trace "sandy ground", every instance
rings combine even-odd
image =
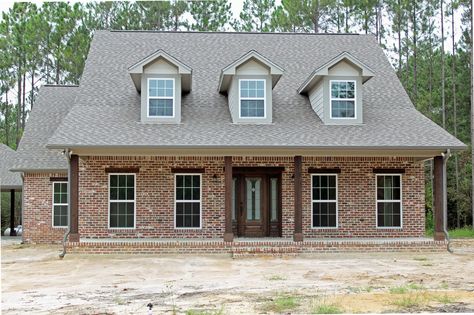
[[[474,241],[464,242],[455,248],[456,253],[428,254],[377,253],[373,254],[326,254],[281,258],[255,258],[233,259],[226,255],[212,256],[161,256],[121,255],[99,256],[69,255],[63,260],[58,260],[59,246],[28,246],[3,241],[1,257],[2,314],[147,314],[147,303],[153,303],[153,314],[200,314],[315,313],[323,311],[328,307],[340,312],[416,312],[423,311],[474,312]]]

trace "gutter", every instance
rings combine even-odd
[[[447,162],[448,160],[451,156],[451,150],[449,149],[445,152],[447,153],[442,153],[443,161],[443,192],[443,231],[445,235],[447,242],[447,249],[449,253],[453,253],[453,250],[450,248],[451,242],[447,228],[447,173]]]
[[[67,239],[70,233],[71,227],[71,219],[70,212],[71,196],[70,192],[71,182],[71,169],[70,162],[71,152],[68,148],[62,153],[65,155],[68,162],[68,184],[67,188],[68,200],[68,205],[67,209],[68,217],[68,226],[63,238],[62,245],[63,245],[63,249],[61,253],[59,255],[59,259],[63,259],[66,254],[66,245]]]

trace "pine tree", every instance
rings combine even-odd
[[[194,1],[190,3],[190,14],[195,21],[189,25],[188,24],[188,28],[198,31],[224,31],[231,20],[231,4],[226,1],[228,0],[218,0],[214,1]]]

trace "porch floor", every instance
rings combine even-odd
[[[338,252],[384,252],[407,251],[417,252],[421,251],[436,252],[446,251],[446,241],[435,241],[430,238],[421,237],[419,238],[327,238],[322,239],[308,238],[301,242],[295,242],[290,238],[235,238],[233,242],[224,242],[222,238],[198,238],[194,239],[172,238],[103,238],[99,239],[81,238],[79,242],[71,242],[67,244],[70,252],[101,254],[129,253],[152,254],[172,254],[176,253],[187,254],[193,253],[206,254],[230,254],[234,257],[264,255],[278,256],[311,253]]]

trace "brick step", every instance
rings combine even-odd
[[[233,258],[250,257],[265,256],[296,256],[299,252],[299,248],[292,246],[288,246],[284,247],[280,246],[276,247],[270,246],[248,247],[233,247],[231,251]]]

